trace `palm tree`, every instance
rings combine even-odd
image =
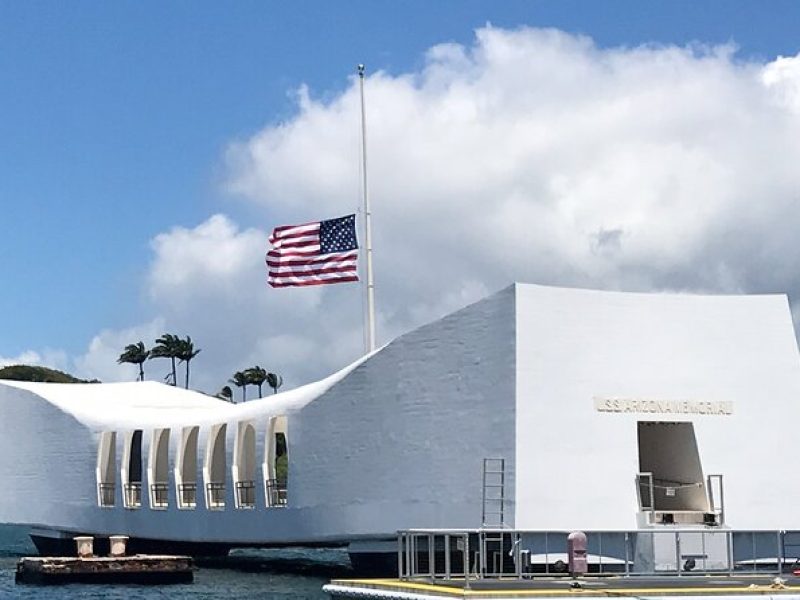
[[[117,360],[118,364],[128,363],[138,365],[139,369],[138,381],[144,381],[144,375],[143,364],[150,354],[150,352],[145,347],[144,343],[141,341],[135,344],[130,344],[126,346],[123,352]]]
[[[164,334],[156,340],[156,345],[151,349],[149,358],[170,358],[171,362],[171,385],[176,386],[176,365],[175,360],[177,357],[179,346],[182,340],[177,336],[173,334]],[[166,379],[170,378],[169,374]]]
[[[228,381],[232,383],[238,387],[242,388],[242,402],[246,401],[246,387],[249,382],[245,373],[246,372],[238,371],[233,374],[233,378]]]
[[[229,402],[233,402],[233,397],[232,389],[227,384],[221,388],[221,390],[215,395],[219,398],[225,400]]]
[[[200,353],[201,349],[195,349],[190,336],[187,336],[185,340],[179,339],[176,345],[176,351],[175,355],[181,362],[185,362],[186,366],[185,377],[185,388],[188,389],[190,372],[190,361]]]
[[[283,383],[283,379],[280,375],[273,373],[268,373],[266,377],[266,381],[269,386],[273,389],[273,393],[276,394],[279,387],[281,387]]]
[[[257,365],[257,366],[247,369],[245,372],[249,384],[256,385],[258,388],[259,399],[262,397],[262,387],[267,378],[267,371],[263,368]]]

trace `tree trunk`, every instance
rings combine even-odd
[[[262,396],[262,383],[259,383],[258,386],[259,398],[263,397]]]
[[[176,378],[176,370],[175,357],[173,356],[169,358],[171,358],[172,372],[172,385],[175,386],[177,385]]]
[[[242,388],[243,398],[243,402],[247,401],[246,400],[246,385],[243,385]]]
[[[188,359],[186,362],[185,387],[187,390],[189,385],[190,369],[189,365],[190,361]]]
[[[140,381],[144,381],[144,377],[143,362],[140,362],[139,365],[139,379]]]

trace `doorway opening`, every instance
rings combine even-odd
[[[235,507],[241,509],[250,509],[255,508],[256,447],[256,434],[254,424],[247,422],[239,423],[237,432],[232,475],[235,491]]]
[[[221,510],[225,508],[225,501],[226,491],[225,487],[226,473],[226,423],[212,427],[208,437],[204,470],[204,479],[206,487],[206,505],[208,509]]]
[[[197,488],[198,444],[199,426],[190,426],[182,428],[182,435],[175,467],[175,475],[178,503],[179,509],[195,509],[197,500]]]
[[[719,495],[721,500],[721,475],[709,476],[709,481],[705,480],[693,424],[689,422],[638,422],[639,473],[637,477],[637,487],[640,514],[645,515],[650,524],[697,523],[718,524],[718,516],[710,491],[712,478],[719,478]]]
[[[125,508],[133,509],[137,509],[141,507],[142,499],[142,440],[143,430],[137,429],[126,436],[122,468],[123,498]]]
[[[154,430],[151,440],[148,468],[148,480],[150,484],[150,508],[162,510],[168,508],[169,448],[170,429],[165,428]]]
[[[98,455],[96,471],[98,490],[98,505],[104,507],[112,507],[115,505],[116,487],[116,432],[110,431],[106,431],[101,434],[100,441],[98,448]]]
[[[288,500],[289,443],[288,436],[288,420],[286,416],[276,416],[269,419],[266,434],[264,460],[262,467],[264,478],[266,502],[267,507],[278,508],[287,506]]]

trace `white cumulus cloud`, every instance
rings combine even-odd
[[[98,379],[105,382],[126,381],[134,381],[138,376],[138,367],[128,364],[118,364],[117,360],[127,345],[143,341],[147,346],[151,346],[151,341],[163,333],[165,323],[163,318],[157,318],[149,322],[135,326],[118,330],[106,329],[95,335],[90,342],[86,353],[74,359],[74,366],[78,375],[86,379]],[[164,365],[156,365],[149,362],[144,365],[146,378],[162,382],[164,373],[169,369]]]
[[[786,292],[799,299],[800,217],[800,55],[763,63],[740,59],[732,47],[645,46],[630,48],[599,48],[588,38],[553,30],[482,28],[471,45],[444,44],[430,49],[420,69],[406,74],[372,73],[366,80],[370,190],[373,206],[379,338],[382,342],[515,281],[611,289],[722,292]],[[221,213],[194,227],[176,227],[155,237],[146,291],[165,329],[192,336],[203,350],[197,361],[197,385],[212,392],[219,388],[233,371],[257,363],[284,374],[290,386],[319,377],[355,358],[362,349],[362,300],[358,285],[273,291],[266,286],[263,259],[269,227],[337,216],[359,209],[359,99],[356,78],[345,91],[322,101],[301,87],[295,116],[232,143],[226,153],[227,191],[243,198],[264,215],[261,229],[243,229]],[[91,343],[117,350],[137,336],[104,334]]]
[[[41,352],[33,350],[26,350],[13,357],[6,357],[0,356],[0,368],[8,366],[19,365],[31,365],[42,366],[58,370],[63,370],[67,369],[69,359],[66,353],[60,350],[50,349],[46,349]]]
[[[553,30],[523,29],[510,31],[487,27],[478,31],[472,47],[448,44],[432,48],[419,72],[396,75],[377,72],[366,83],[377,283],[382,318],[392,333],[410,327],[419,308],[466,289],[495,289],[513,280],[639,290],[711,290],[731,292],[800,291],[800,280],[795,272],[798,189],[800,185],[800,119],[795,108],[800,75],[798,56],[763,64],[740,60],[732,47],[648,47],[599,49],[590,39]],[[333,215],[349,209],[358,179],[358,89],[354,84],[333,101],[314,101],[303,91],[295,119],[269,127],[229,148],[230,190],[281,215]]]

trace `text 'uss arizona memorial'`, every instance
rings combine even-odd
[[[630,398],[612,397],[594,397],[594,408],[600,412],[631,413],[693,414],[710,415],[733,415],[733,401],[721,401],[665,400]]]

